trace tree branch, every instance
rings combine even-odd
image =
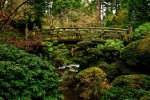
[[[14,13],[15,14],[18,10],[20,8],[25,4],[29,2],[31,0],[26,0],[23,2],[14,9],[16,10],[11,11],[9,15],[8,15],[6,20],[4,20],[4,21],[0,26],[0,30],[2,30],[2,29],[11,19],[11,15],[12,17]]]

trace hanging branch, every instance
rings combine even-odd
[[[11,16],[13,16],[18,10],[20,8],[25,4],[29,2],[31,0],[27,0],[23,2],[13,10],[11,11],[9,15],[8,15],[6,20],[4,20],[4,21],[0,26],[0,30],[2,30],[5,25],[11,20]]]

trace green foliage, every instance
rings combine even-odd
[[[127,22],[128,20],[127,19],[128,15],[127,17],[127,12],[126,8],[122,8],[120,7],[119,11],[115,14],[108,14],[104,20],[106,28],[107,27],[115,27],[119,28],[117,27],[123,28],[127,28],[128,23]]]
[[[79,63],[82,67],[82,69],[86,68],[100,60],[100,56],[102,53],[99,49],[95,48],[93,48],[97,45],[92,42],[94,41],[80,41],[82,42],[78,42],[76,46],[76,49],[75,49],[73,61],[76,63]]]
[[[43,42],[43,46],[47,46],[43,49],[45,51],[43,52],[47,54],[43,55],[46,56],[55,62],[56,66],[58,67],[63,65],[67,65],[67,64],[71,63],[71,60],[69,60],[69,51],[64,44],[59,44],[58,41],[49,42],[47,41],[45,42]]]
[[[114,14],[110,14],[106,17],[105,22],[105,26],[107,27],[112,26],[112,23],[113,19],[117,16]]]
[[[142,89],[127,88],[113,87],[109,89],[110,90],[105,91],[102,97],[101,96],[101,100],[138,100],[143,96],[148,94],[149,92]]]
[[[85,3],[83,7],[81,8],[87,13],[93,13],[91,12],[96,11],[97,1],[95,0],[91,0],[91,2],[82,1]]]
[[[107,71],[106,71],[108,79],[111,80],[112,80],[121,75],[124,75],[132,73],[130,72],[132,71],[128,68],[124,66],[122,62],[116,62],[114,63],[110,63],[112,64],[108,65]]]
[[[32,16],[37,20],[40,20],[43,16],[44,18],[45,11],[47,10],[48,12],[50,8],[49,7],[49,6],[52,1],[53,0],[28,0],[29,2],[27,3],[33,7],[31,8],[33,12],[29,11],[31,12],[27,12],[28,15],[33,14]],[[38,22],[37,21],[37,23],[38,23]]]
[[[8,37],[15,38],[19,38],[19,34],[15,32],[4,32],[0,31],[0,37],[6,37],[4,38]]]
[[[70,21],[75,21],[79,20],[79,15],[80,13],[76,11],[69,11],[67,15],[68,18],[72,20]]]
[[[109,39],[104,41],[106,42],[102,44],[98,44],[97,47],[100,51],[101,50],[103,55],[102,56],[106,62],[112,62],[117,60],[118,58],[119,60],[120,51],[124,46],[123,41],[116,39],[117,40]]]
[[[54,73],[54,68],[52,64],[50,62],[46,61],[41,58],[34,55],[31,55],[22,50],[20,50],[13,46],[1,43],[0,44],[0,84],[1,88],[0,97],[4,99],[15,99],[17,100],[22,99],[26,99],[30,100],[35,99],[42,99],[57,100],[58,96],[59,98],[58,89],[58,78],[55,72]]]
[[[78,43],[77,44],[76,49],[74,54],[75,58],[73,58],[74,62],[76,62],[80,64],[83,68],[83,69],[88,67],[91,66],[96,65],[94,64],[100,61],[112,62],[117,60],[118,58],[119,60],[120,51],[124,46],[123,41],[116,39],[117,40],[110,39],[106,40],[100,39],[92,39],[88,41],[82,41]]]
[[[131,35],[132,40],[136,40],[141,39],[146,36],[150,34],[150,22],[146,22],[148,23],[145,23],[141,25],[137,28],[136,28],[132,34]]]
[[[80,94],[79,93],[80,97],[82,97],[83,99],[90,100],[94,100],[100,96],[103,90],[103,87],[106,83],[105,84],[106,80],[106,73],[104,71],[97,67],[90,67],[92,68],[88,68],[80,72],[76,75],[77,81],[78,82],[76,86],[78,87],[76,87]]]
[[[109,39],[105,40],[105,42],[106,43],[102,44],[97,45],[97,48],[102,49],[106,48],[107,47],[112,47],[119,50],[120,48],[121,50],[124,46],[123,41],[118,39]]]
[[[81,0],[75,0],[77,1],[71,0],[55,0],[53,3],[53,7],[52,11],[54,15],[66,12],[67,11],[73,9],[80,9],[80,8],[82,4],[81,5]]]
[[[92,47],[94,44],[90,41],[82,41],[77,43],[78,48],[85,50],[88,48]]]
[[[6,44],[1,43],[0,46],[0,60],[3,61],[17,61],[15,60],[25,56],[30,55],[24,51],[23,51],[19,49],[14,46]]]
[[[123,75],[117,78],[113,81],[113,86],[117,87],[126,88],[132,88],[141,89],[149,91],[150,89],[150,76],[142,74],[134,74],[132,75]]]
[[[128,3],[128,16],[129,22],[133,28],[136,28],[140,25],[146,22],[150,22],[150,14],[149,10],[150,12],[149,0],[129,0]]]
[[[134,41],[136,42],[133,42],[129,44],[124,48],[123,49],[121,52],[121,59],[126,60],[127,60],[127,61],[130,65],[134,65],[139,62],[137,61],[139,60],[135,60],[139,58],[137,47],[138,47],[139,41]]]

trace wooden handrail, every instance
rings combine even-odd
[[[54,28],[48,29],[34,30],[29,32],[33,33],[31,32],[43,33],[47,33],[51,36],[48,38],[53,38],[57,39],[55,38],[62,39],[62,38],[69,39],[80,39],[89,37],[94,36],[98,36],[102,37],[101,36],[105,37],[106,35],[110,35],[108,36],[116,34],[117,35],[122,35],[123,37],[124,33],[128,34],[129,33],[129,29],[116,28],[102,27],[72,27],[66,28],[62,27],[64,28]]]
[[[129,31],[129,29],[116,28],[104,27],[71,27],[65,28],[67,27],[63,27],[61,28],[53,28],[47,29],[35,30],[32,31],[45,31],[58,30],[63,30],[61,31],[66,30],[86,30],[84,29],[88,30],[95,29],[110,30],[117,30],[115,31],[119,30],[124,31]]]

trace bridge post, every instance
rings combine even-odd
[[[29,30],[27,24],[25,26],[25,39],[28,40],[29,34]]]
[[[133,31],[133,30],[132,26],[130,26],[128,31],[127,34],[134,32]]]
[[[70,50],[71,53],[72,58],[74,55],[74,47],[71,47],[71,52]]]

